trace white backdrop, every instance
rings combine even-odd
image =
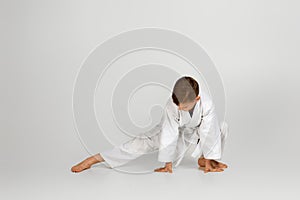
[[[119,198],[132,199],[175,198],[246,199],[274,197],[283,197],[291,199],[299,199],[299,194],[296,190],[299,178],[299,133],[298,118],[300,97],[299,92],[299,55],[300,49],[299,2],[295,0],[272,0],[180,1],[145,0],[117,1],[112,0],[90,1],[70,1],[66,0],[54,1],[28,1],[2,0],[0,4],[1,35],[0,56],[0,84],[1,92],[0,101],[1,133],[0,146],[0,194],[1,198],[18,199],[68,199],[97,198],[114,199]],[[77,72],[83,60],[93,48],[110,37],[124,31],[141,27],[161,27],[181,32],[189,36],[202,45],[209,55],[214,61],[223,79],[227,97],[227,111],[226,116],[230,129],[224,160],[230,167],[222,174],[204,174],[194,168],[181,167],[173,174],[149,174],[140,176],[120,173],[105,168],[100,165],[80,174],[72,174],[69,167],[88,156],[75,133],[72,116],[72,90]]]

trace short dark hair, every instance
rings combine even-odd
[[[197,81],[193,78],[188,76],[184,76],[177,80],[174,86],[172,94],[172,98],[174,103],[178,106],[180,102],[181,103],[188,103],[192,101],[198,96],[199,92],[199,85]]]

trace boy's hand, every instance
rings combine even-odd
[[[165,167],[163,167],[153,170],[156,172],[167,172],[172,173],[173,172],[172,169],[172,162],[169,162],[165,164]]]
[[[206,159],[205,162],[205,166],[204,173],[211,172],[221,172],[225,170],[218,165],[214,163],[217,161]]]
[[[205,159],[202,155],[198,160],[199,169],[203,170],[205,173],[210,172],[220,172],[224,171],[225,168],[229,168],[228,167],[226,164],[213,160]]]

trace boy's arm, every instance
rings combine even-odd
[[[203,116],[203,120],[198,130],[199,132],[200,139],[200,143],[204,158],[210,160],[216,160],[221,159],[221,133],[217,117],[215,110],[215,107],[212,101],[209,101],[206,106],[204,110]]]
[[[203,120],[198,130],[199,131],[200,139],[200,144],[202,151],[205,162],[201,164],[204,165],[204,169],[203,169],[205,173],[210,172],[220,172],[224,171],[224,169],[228,167],[227,165],[218,161],[215,161],[221,159],[222,151],[222,144],[221,131],[219,125],[219,124],[215,110],[215,106],[211,100],[207,102],[206,103],[205,108],[203,114]],[[198,159],[198,163],[200,167],[202,166],[200,165]]]
[[[177,116],[175,112],[167,107],[167,109],[165,109],[163,122],[162,124],[161,131],[159,139],[159,146],[158,161],[163,162],[171,162],[174,160],[174,156],[177,144],[178,136],[179,132],[178,127],[179,129],[179,122],[176,120]]]
[[[178,122],[179,117],[177,111],[178,110],[174,108],[172,104],[167,104],[166,108],[164,111],[163,121],[161,129],[161,132],[159,140],[160,144],[159,146],[158,161],[163,162],[165,163],[165,167],[160,168],[155,170],[155,171],[159,171],[163,172],[166,171],[172,173],[172,162],[174,159],[175,152],[177,144],[178,136],[179,120]]]

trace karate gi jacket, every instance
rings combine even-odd
[[[210,97],[206,93],[202,93],[194,108],[192,116],[190,116],[189,111],[179,110],[177,105],[173,102],[172,97],[168,99],[159,125],[160,129],[158,161],[163,162],[171,162],[175,163],[175,167],[180,163],[189,145],[193,144],[197,144],[196,147],[191,156],[194,157],[199,157],[202,155],[207,159],[212,159],[217,160],[221,159],[222,151],[224,144],[225,134],[224,136],[225,130],[221,130],[219,124],[215,110],[215,106]],[[227,125],[224,121],[222,125],[223,129],[227,129]]]

